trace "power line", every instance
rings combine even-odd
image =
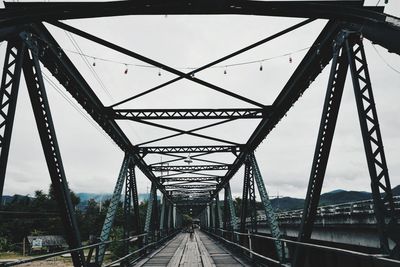
[[[105,137],[109,140],[110,140],[113,145],[116,145],[109,136],[104,133],[103,129],[100,128],[97,124],[93,122],[91,118],[87,117],[89,116],[83,112],[67,95],[60,89],[56,83],[55,83],[43,72],[44,79],[50,84],[50,86],[58,92],[77,112],[81,114],[83,118],[87,120],[92,126],[95,129],[99,132]]]
[[[94,77],[105,92],[112,101],[115,101],[112,96],[111,94],[99,76],[93,67],[89,62],[87,58],[87,57],[82,56],[84,54],[82,49],[81,49],[79,45],[71,33],[64,31],[71,42],[77,51],[77,52],[81,54],[81,56],[82,59]]]
[[[371,44],[373,48],[377,54],[386,65],[391,69],[397,73],[400,74],[400,71],[398,70],[394,67],[388,62],[386,60],[380,53],[376,48],[374,44],[371,43]]]
[[[210,69],[233,67],[253,64],[258,63],[258,64],[275,59],[286,57],[291,57],[291,55],[302,52],[311,48],[313,46],[309,46],[294,51],[288,52],[274,56],[266,58],[256,60],[248,61],[244,61],[236,63],[220,65],[211,66]],[[132,66],[136,67],[147,68],[158,69],[158,67],[150,65],[143,64],[131,63],[115,60],[107,58],[99,57],[92,55],[71,50],[60,48],[67,52],[77,54],[86,58],[90,58],[94,61],[100,61],[118,64],[128,66]],[[178,67],[175,69],[190,70],[194,70],[199,67]]]

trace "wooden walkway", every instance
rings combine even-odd
[[[188,233],[181,233],[179,234],[165,245],[142,260],[138,262],[135,266],[158,267],[162,266],[173,267],[179,266],[180,267],[228,267],[251,266],[236,258],[225,249],[224,246],[200,231],[195,231],[195,233],[191,235]]]

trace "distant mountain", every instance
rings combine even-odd
[[[320,198],[319,205],[329,205],[338,204],[342,203],[359,201],[371,199],[372,198],[372,194],[367,192],[358,191],[354,191],[334,190],[338,192],[331,192],[323,194],[322,194]]]
[[[320,206],[331,205],[339,204],[344,203],[368,200],[372,198],[372,194],[368,192],[362,191],[347,191],[342,189],[338,189],[322,194],[321,195],[319,203]],[[280,198],[271,199],[271,203],[274,209],[282,211],[302,209],[304,205],[304,199],[295,198],[287,197]],[[400,196],[400,184],[392,189],[393,195],[396,196]]]
[[[345,190],[341,189],[337,189],[329,192],[326,193],[334,193],[345,192]]]
[[[304,204],[304,199],[295,198],[287,197],[283,197],[281,198],[277,198],[271,199],[271,204],[274,209],[283,211],[290,210],[299,209],[303,208]]]
[[[108,193],[77,193],[77,195],[80,199],[80,202],[77,208],[85,210],[86,207],[89,200],[93,199],[94,200],[98,203],[106,201],[112,198],[112,194]],[[139,203],[145,201],[149,198],[150,193],[139,193],[138,196]],[[121,201],[123,201],[125,195],[121,195]],[[158,199],[160,199],[160,196],[158,196]]]
[[[28,196],[21,195],[17,194],[16,194],[12,196],[10,196],[6,195],[2,197],[1,202],[3,205],[11,202],[15,200],[20,200],[25,198],[29,198],[32,199],[32,197]]]
[[[400,185],[397,186],[393,188],[392,187],[392,192],[394,196],[400,196]]]
[[[81,202],[87,202],[87,201],[92,199],[96,201],[96,202],[105,201],[111,198],[112,196],[112,194],[104,193],[105,194],[98,193],[100,194],[92,193],[77,193],[77,195],[80,199]]]

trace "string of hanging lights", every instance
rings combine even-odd
[[[79,55],[93,61],[91,66],[96,67],[100,61],[105,62],[122,65],[124,68],[123,74],[128,74],[129,70],[129,67],[147,68],[154,69],[158,69],[157,76],[162,76],[162,71],[159,67],[146,64],[132,63],[115,60],[108,58],[103,57],[99,57],[78,51],[71,50],[60,47],[56,47],[67,53]],[[313,46],[310,46],[289,52],[266,58],[256,60],[248,61],[244,61],[235,63],[220,65],[216,65],[209,68],[210,69],[223,69],[224,75],[228,74],[228,68],[241,66],[255,64],[259,64],[259,71],[263,71],[263,62],[270,61],[276,59],[287,57],[290,64],[293,63],[292,55],[305,51],[311,48]],[[192,71],[198,69],[198,67],[177,67],[176,69]],[[194,73],[190,75],[194,78]],[[37,38],[41,39],[38,35]]]
[[[293,63],[293,59],[292,54],[300,53],[312,47],[304,47],[304,48],[286,53],[270,57],[257,60],[247,61],[223,65],[216,65],[209,68],[212,69],[223,69],[223,74],[228,74],[228,68],[241,66],[255,64],[259,64],[259,71],[263,71],[263,62],[281,58],[288,57],[288,61],[290,64]],[[117,64],[124,65],[124,74],[128,74],[129,67],[148,68],[155,69],[159,69],[157,75],[162,76],[161,70],[155,66],[143,64],[131,63],[124,62],[106,58],[99,57],[74,51],[73,50],[63,49],[65,51],[69,53],[76,54],[92,59],[92,65],[97,67],[97,62],[100,61]],[[178,67],[175,69],[188,70],[194,70],[199,67]]]

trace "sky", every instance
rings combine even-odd
[[[66,23],[175,68],[186,71],[191,67],[198,67],[255,42],[297,23],[303,19],[248,16],[131,16],[108,18],[71,20]],[[305,197],[330,67],[328,65],[321,74],[277,126],[256,150],[256,156],[268,191],[271,196]],[[76,192],[112,193],[124,154],[88,117],[76,102],[45,69],[46,87],[69,187]],[[199,78],[267,105],[272,103],[325,24],[326,20],[317,20],[291,33],[220,64],[215,68],[196,74]],[[46,24],[48,28],[106,106],[150,88],[175,77],[161,69],[136,66],[143,63],[115,52]],[[337,189],[370,191],[369,178],[351,81],[347,79],[323,188],[323,193]],[[22,78],[17,108],[4,190],[4,195],[23,194],[33,194],[35,190],[48,190],[50,180],[25,85]],[[387,51],[365,39],[365,47],[392,185],[400,185],[400,125],[399,114],[400,57]],[[141,98],[120,106],[120,108],[218,108],[239,107],[246,108],[252,106],[188,81],[181,81]],[[228,139],[244,144],[259,121],[251,120],[232,123],[198,132]],[[135,145],[172,132],[132,122],[124,121],[118,123]],[[217,144],[206,140],[184,136],[153,145]],[[241,196],[243,173],[242,168],[231,181],[233,196]],[[163,124],[188,129],[208,123],[203,121],[189,122],[168,121]],[[150,181],[137,169],[138,190],[143,193],[149,191]],[[400,17],[400,2],[391,0],[386,6],[385,12]],[[95,78],[70,40],[76,42],[99,78]],[[233,161],[233,156],[216,155],[213,159],[229,163]],[[158,156],[146,156],[146,162],[151,163],[169,159]],[[5,43],[0,48],[0,62],[4,61]],[[257,63],[237,66],[229,65],[250,61]],[[374,5],[379,1],[366,1],[366,5]]]

